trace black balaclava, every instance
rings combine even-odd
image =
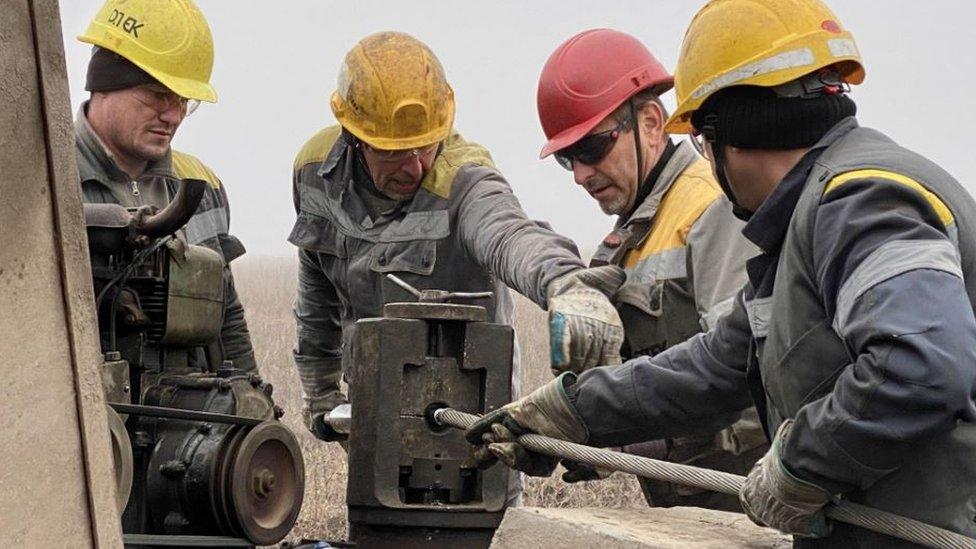
[[[737,203],[727,180],[724,150],[725,145],[746,149],[788,150],[812,147],[839,121],[856,113],[856,104],[845,94],[843,85],[827,84],[807,94],[782,98],[772,87],[740,86],[724,89],[711,96],[692,116],[692,125],[711,143],[718,182],[733,205],[733,212],[739,219],[748,220],[753,213]]]

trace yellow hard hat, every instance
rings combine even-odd
[[[397,150],[423,147],[443,140],[449,135],[453,123],[455,107],[453,91],[447,82],[442,66],[431,50],[423,43],[408,34],[397,32],[381,32],[363,38],[347,54],[341,67],[336,91],[332,94],[330,104],[337,121],[347,130],[364,142],[378,149]]]
[[[712,0],[697,13],[686,32],[674,76],[677,108],[666,124],[666,131],[674,134],[691,133],[691,116],[713,93],[728,87],[745,85],[767,87],[778,86],[833,65],[845,83],[860,84],[865,76],[859,52],[851,33],[844,29],[832,11],[821,0]]]
[[[117,53],[140,68],[181,97],[203,101],[216,102],[217,94],[209,82],[213,64],[213,42],[209,27],[201,11],[191,0],[107,0],[79,40]]]

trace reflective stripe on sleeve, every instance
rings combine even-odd
[[[932,269],[946,272],[962,278],[962,271],[958,254],[953,244],[946,240],[930,240],[898,240],[885,243],[869,255],[844,282],[837,296],[833,327],[840,336],[844,337],[850,315],[858,299],[871,288],[884,281],[913,270],[922,269]]]
[[[216,237],[221,234],[227,234],[229,230],[225,208],[219,207],[195,214],[186,225],[187,240],[192,244],[197,244]]]
[[[642,259],[633,267],[626,269],[629,280],[641,283],[648,283],[666,279],[687,278],[686,247],[681,247],[660,252]]]

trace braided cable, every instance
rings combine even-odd
[[[737,495],[746,477],[714,470],[667,462],[569,442],[530,433],[519,436],[518,442],[528,450],[562,459],[568,459],[581,463],[661,481],[665,481],[731,495]],[[976,540],[951,531],[912,519],[851,502],[840,501],[825,507],[825,514],[835,520],[937,549],[976,549]],[[477,421],[480,417],[444,407],[433,414],[436,423],[461,429],[467,429]]]

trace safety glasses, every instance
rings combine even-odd
[[[364,142],[361,142],[361,148],[369,152],[379,162],[391,164],[399,164],[413,157],[417,157],[425,159],[436,151],[440,143],[438,142],[432,144],[424,147],[400,150],[392,150],[378,149],[371,146]]]
[[[609,152],[617,139],[630,123],[629,119],[621,122],[613,129],[587,135],[575,143],[555,153],[554,156],[558,163],[567,170],[572,171],[574,162],[579,162],[586,165],[593,165],[601,161]]]
[[[137,99],[139,101],[160,113],[177,107],[181,110],[184,117],[193,113],[199,105],[201,101],[184,98],[163,87],[151,84],[137,86],[133,89]]]

